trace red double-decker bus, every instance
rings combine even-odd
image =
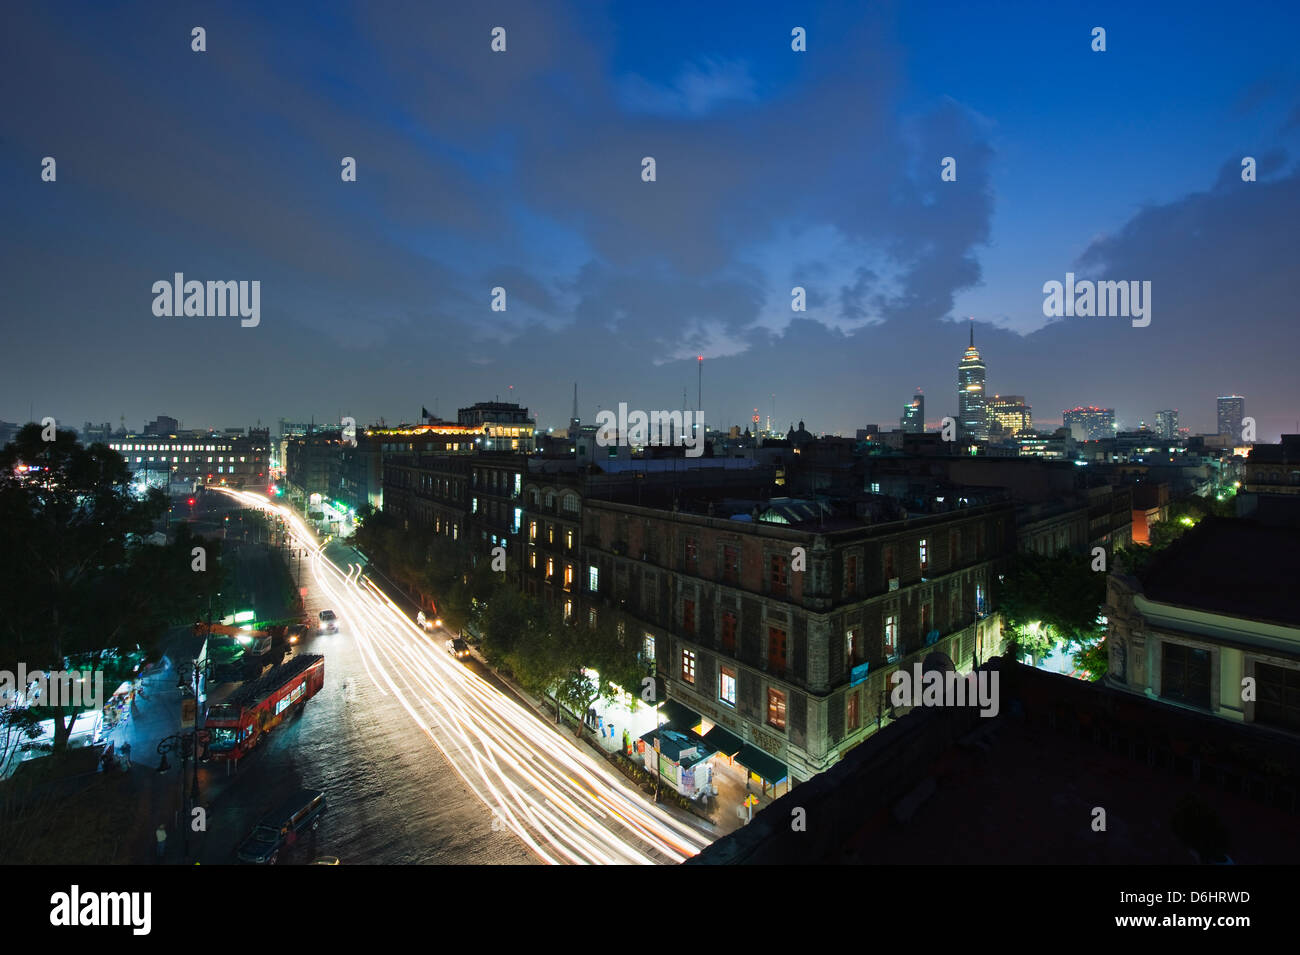
[[[323,687],[324,657],[318,654],[304,654],[275,667],[259,678],[242,686],[228,699],[210,707],[204,725],[208,738],[208,756],[217,759],[238,759],[243,757],[273,728],[300,708]]]

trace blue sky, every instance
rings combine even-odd
[[[551,427],[567,422],[574,380],[586,421],[602,406],[670,407],[695,394],[695,354],[705,354],[704,410],[711,424],[744,423],[753,408],[827,432],[895,423],[914,386],[926,390],[931,421],[955,409],[956,366],[973,316],[993,392],[1025,394],[1044,425],[1075,404],[1111,405],[1126,425],[1176,406],[1193,431],[1212,430],[1215,395],[1240,392],[1266,440],[1300,420],[1293,364],[1298,278],[1300,79],[1293,47],[1300,15],[1293,4],[1259,4],[1248,16],[1211,4],[848,4],[474,4],[464,11],[427,3],[166,5],[6,4],[0,49],[0,209],[3,213],[0,419],[113,420],[136,426],[162,412],[199,427],[349,415],[392,422],[513,392]],[[1153,282],[1152,325],[1135,329],[1124,319],[1044,319],[1042,285],[1067,273]],[[262,324],[154,317],[150,285],[180,270],[190,278],[261,280]],[[1242,183],[1237,170],[1243,155],[1259,160],[1258,182]],[[341,157],[357,157],[358,182],[340,180]],[[791,286],[807,288],[807,312],[790,311]],[[57,158],[57,182],[40,181],[41,157]],[[656,157],[657,182],[640,181],[641,157]],[[791,27],[807,29],[808,52],[790,50]],[[942,157],[957,159],[957,182],[939,181]],[[490,51],[492,27],[507,28],[507,52]],[[207,52],[189,49],[193,25],[207,29]],[[507,312],[490,311],[494,286],[507,289]],[[1105,53],[1090,49],[1095,26],[1107,29]]]

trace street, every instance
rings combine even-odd
[[[303,574],[308,616],[330,608],[340,616],[340,632],[314,635],[296,651],[325,654],[325,687],[296,718],[282,726],[227,779],[222,764],[205,766],[204,803],[214,799],[202,861],[226,862],[255,820],[285,793],[299,786],[325,789],[330,807],[318,832],[284,858],[286,862],[307,862],[324,855],[350,862],[403,863],[677,863],[701,849],[712,836],[668,815],[574,744],[571,739],[444,650],[445,634],[426,634],[360,573],[360,564],[338,566],[312,543],[312,534],[293,513],[254,494],[228,491],[245,505],[275,509],[310,552]]]

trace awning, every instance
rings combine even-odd
[[[741,739],[719,725],[716,725],[702,738],[718,751],[729,757],[733,757],[743,749],[745,745]]]
[[[745,744],[735,758],[737,762],[767,782],[774,785],[787,778],[788,774],[786,766],[760,749],[750,744]]]
[[[701,723],[702,716],[678,701],[668,700],[661,705],[660,712],[662,719],[661,725],[665,728],[684,730],[690,730]]]

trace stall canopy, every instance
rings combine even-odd
[[[786,779],[788,772],[786,766],[777,760],[751,744],[745,744],[734,758],[737,762],[770,784],[775,785]]]
[[[691,730],[701,722],[701,716],[680,702],[673,700],[667,700],[661,705],[660,712],[664,720],[662,727],[684,731]]]
[[[734,757],[745,747],[743,741],[721,726],[715,725],[703,738],[709,744],[728,757]]]

